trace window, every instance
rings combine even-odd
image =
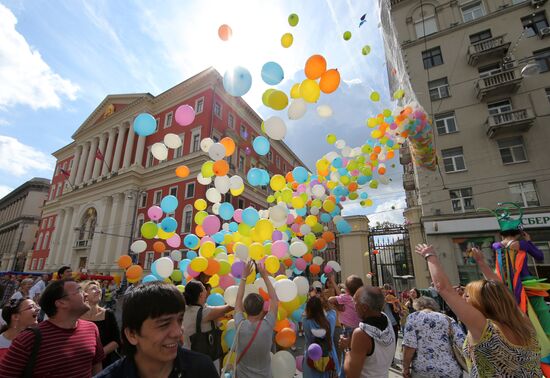
[[[241,124],[240,127],[240,135],[243,139],[247,139],[248,138],[248,134],[246,130],[246,128],[244,124]]]
[[[286,163],[283,163],[283,171],[286,175],[287,172],[287,168]]]
[[[484,67],[478,69],[480,79],[481,78],[485,78],[499,73],[502,71],[500,66],[497,62],[497,64],[493,64],[488,66],[484,66]]]
[[[218,118],[222,118],[222,111],[221,106],[218,102],[214,103],[214,113]]]
[[[455,212],[464,212],[468,210],[476,210],[473,203],[473,199],[472,188],[463,188],[449,191],[453,210]]]
[[[138,217],[137,222],[137,227],[135,231],[135,238],[141,238],[141,228],[143,225],[145,221],[144,219],[144,215],[142,214],[141,213]]]
[[[160,190],[154,192],[154,198],[153,205],[159,205],[161,201],[162,193],[162,191]]]
[[[195,184],[193,183],[188,183],[186,186],[186,193],[185,198],[192,198],[194,197],[195,189]]]
[[[47,249],[49,248],[49,244],[50,240],[49,239],[50,233],[48,232],[46,232],[44,237],[43,246],[42,244],[42,249]]]
[[[463,151],[462,147],[453,148],[442,150],[442,154],[445,172],[448,173],[457,172],[466,170],[464,158]]]
[[[173,117],[173,112],[168,112],[165,117],[164,128],[167,128],[171,126],[172,125]]]
[[[143,208],[146,207],[147,203],[147,193],[145,192],[146,193],[141,193],[139,205],[139,208]]]
[[[245,157],[243,155],[239,155],[238,168],[239,171],[244,172],[245,166]]]
[[[522,137],[513,137],[509,138],[503,139],[497,141],[499,150],[503,164],[509,164],[523,162],[527,161],[527,159]]]
[[[191,148],[191,153],[195,152],[200,151],[200,137],[201,139],[200,129],[196,129],[198,130],[193,131],[192,136],[191,143],[192,141]]]
[[[540,50],[533,53],[535,60],[539,66],[540,68],[540,73],[546,72],[550,71],[550,49],[546,49],[544,50]]]
[[[234,116],[232,114],[228,114],[228,127],[231,127],[229,128],[234,129]]]
[[[56,193],[55,197],[58,198],[61,193],[62,186],[60,183],[57,187]]]
[[[39,258],[38,262],[38,266],[37,268],[38,270],[42,270],[44,267],[44,258]]]
[[[69,165],[69,169],[70,171],[73,167],[74,159],[71,159]]]
[[[182,230],[180,231],[183,233],[187,233],[191,232],[193,216],[193,207],[190,205],[186,205],[183,212]]]
[[[424,20],[419,20],[415,22],[415,28],[417,39],[437,32],[438,30],[437,24],[436,20],[435,15],[424,17]]]
[[[267,156],[268,160],[268,161],[272,162],[273,160],[273,155],[271,149],[268,152]]]
[[[481,1],[480,1],[461,7],[461,10],[464,22],[468,22],[484,16],[484,10]]]
[[[155,131],[158,131],[159,129],[160,122],[160,118],[155,118],[156,123],[156,127]]]
[[[442,135],[456,132],[457,131],[455,115],[453,111],[449,113],[441,114],[435,116],[435,122],[437,129],[438,135]]]
[[[202,113],[203,112],[204,104],[204,97],[201,98],[196,100],[195,105],[195,113],[198,114]]]
[[[491,39],[492,37],[491,29],[490,31],[489,29],[471,35],[469,36],[471,45],[472,44],[474,44],[484,40]]]
[[[509,183],[509,188],[512,198],[512,202],[514,202],[521,206],[526,207],[539,206],[539,201],[538,196],[536,192],[534,181],[525,181],[521,182]]]
[[[150,269],[152,263],[154,259],[154,253],[155,252],[150,251],[146,252],[146,255],[144,263],[144,269]]]
[[[431,68],[435,66],[442,65],[443,63],[442,55],[440,47],[436,47],[422,52],[422,57],[425,70]]]
[[[174,152],[174,159],[177,158],[179,158],[183,156],[183,152],[184,136],[186,134],[180,134],[179,136],[182,142],[182,143]]]
[[[522,18],[521,20],[525,33],[526,37],[531,37],[535,36],[539,34],[541,29],[548,27],[549,25],[544,12],[538,12]]]
[[[37,259],[33,259],[32,262],[31,266],[31,270],[36,270],[37,263]]]
[[[150,167],[152,166],[154,161],[154,157],[152,153],[151,149],[149,146],[147,153],[146,168]]]
[[[44,234],[40,233],[38,238],[36,246],[36,250],[41,250],[42,248],[43,235]]]
[[[550,102],[550,88],[546,88],[545,90],[546,92],[546,96],[548,101]]]
[[[49,217],[48,219],[48,223],[47,227],[50,228],[52,227],[53,217]]]
[[[178,187],[176,186],[169,188],[169,194],[173,196],[177,197]]]
[[[276,167],[279,168],[280,168],[280,158],[277,154],[275,159]]]
[[[245,204],[243,199],[241,198],[239,198],[238,201],[238,207],[239,209],[243,209],[245,208]]]
[[[496,115],[512,111],[512,108],[510,100],[505,100],[497,102],[489,104],[488,105],[488,110],[490,115]]]
[[[450,96],[449,91],[449,87],[448,82],[446,77],[444,78],[435,80],[428,82],[429,91],[431,100],[436,100],[445,98]]]

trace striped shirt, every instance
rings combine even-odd
[[[42,321],[38,326],[42,334],[42,338],[32,377],[56,378],[54,377],[88,378],[92,376],[92,366],[102,361],[104,357],[103,349],[97,327],[94,323],[83,320],[77,320],[77,328],[71,329],[60,328],[49,321]],[[4,378],[20,377],[28,361],[34,342],[34,333],[30,331],[24,331],[14,339],[10,348],[0,363],[0,376]]]

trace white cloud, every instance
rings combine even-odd
[[[26,145],[20,142],[16,138],[0,135],[0,160],[3,164],[0,164],[0,172],[2,172],[17,176],[22,176],[34,170],[52,172],[54,165],[54,158],[38,150],[31,146]]]
[[[351,86],[352,85],[357,85],[362,84],[362,80],[358,78],[354,78],[354,79],[347,80],[343,80],[345,83]]]
[[[400,224],[404,223],[403,210],[406,206],[405,196],[401,196],[398,198],[385,200],[374,208],[363,207],[357,202],[352,202],[344,203],[343,206],[342,215],[346,216],[355,215],[367,215],[371,226],[375,226],[377,222],[381,223],[386,221],[391,223]]]
[[[54,107],[60,108],[63,96],[74,101],[78,89],[77,85],[53,72],[37,50],[30,46],[24,37],[16,30],[17,18],[8,8],[0,3],[0,54],[0,104],[0,109],[21,104],[28,105],[34,109]]]
[[[0,118],[0,127],[3,126],[11,125],[10,124],[10,122],[4,119]]]
[[[0,185],[0,199],[1,199],[8,194],[14,189],[10,187],[5,185]]]

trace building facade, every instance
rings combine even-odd
[[[0,271],[23,271],[29,268],[29,262],[27,256],[34,248],[35,237],[38,228],[42,228],[41,219],[41,214],[43,205],[47,198],[50,186],[50,180],[43,178],[33,178],[12,191],[0,200]],[[39,239],[39,243],[48,244],[50,240],[51,233],[47,232]]]
[[[284,173],[304,163],[281,141],[272,141],[269,155],[257,156],[252,147],[252,140],[261,133],[262,120],[244,100],[230,96],[223,89],[222,77],[214,69],[210,68],[155,97],[150,94],[108,95],[73,135],[73,142],[54,153],[57,163],[48,200],[43,208],[42,223],[49,226],[39,230],[38,238],[49,231],[51,243],[37,243],[31,261],[46,260],[45,266],[36,265],[36,269],[52,271],[63,265],[69,265],[75,270],[106,274],[118,270],[116,261],[120,255],[127,254],[132,241],[141,238],[140,230],[142,223],[148,221],[147,209],[153,205],[158,205],[163,197],[171,194],[177,197],[179,204],[173,216],[178,222],[178,233],[183,236],[194,231],[194,200],[205,197],[207,187],[198,183],[196,177],[208,157],[200,148],[200,141],[207,136],[217,141],[226,136],[232,137],[237,146],[235,153],[227,158],[231,175],[237,174],[244,178],[251,167],[263,168],[273,173]],[[234,198],[227,193],[224,200],[229,201],[237,208],[252,206],[259,209],[267,206],[268,187],[253,187],[247,184],[243,195]],[[170,149],[167,160],[157,161],[151,152],[151,145],[162,141],[167,133],[179,134],[183,143],[179,149]],[[142,111],[151,114],[157,119],[157,132],[146,137],[136,135],[132,128],[133,119]],[[192,106],[196,113],[194,124],[184,127],[175,123],[174,112],[183,103]],[[148,242],[148,250],[138,255],[139,262],[146,270],[161,254],[153,252],[152,240]],[[175,169],[183,163],[189,167],[191,174],[182,180],[175,175]]]
[[[514,202],[525,208],[524,227],[545,255],[544,263],[529,262],[541,277],[550,276],[550,155],[547,147],[550,143],[550,32],[549,24],[550,6],[546,0],[451,0],[390,0],[391,14],[403,52],[407,73],[420,103],[433,118],[439,169],[433,172],[414,166],[407,146],[401,149],[401,162],[404,166],[403,183],[408,204],[404,215],[408,219],[411,244],[426,241],[434,245],[440,251],[445,268],[454,283],[467,282],[481,276],[467,250],[475,245],[481,248],[492,261],[491,243],[499,239],[497,221],[487,212],[475,212],[480,208],[495,209],[497,202]],[[418,287],[424,287],[429,283],[424,261],[415,259],[415,273]]]

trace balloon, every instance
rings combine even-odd
[[[196,272],[202,272],[207,269],[208,264],[208,260],[205,258],[201,256],[194,258],[191,262],[189,266],[192,269]]]
[[[380,101],[380,94],[378,92],[374,91],[373,91],[370,96],[371,101],[376,102]]]
[[[217,203],[221,202],[221,195],[219,191],[215,188],[209,188],[206,192],[206,199],[212,203]]]
[[[362,54],[366,56],[367,55],[370,53],[371,49],[372,48],[368,45],[365,45],[362,49]]]
[[[182,255],[181,251],[177,250],[173,250],[170,254],[170,258],[174,261],[178,262],[182,260]],[[178,237],[180,236],[176,234]],[[181,238],[180,239],[181,241]]]
[[[192,234],[189,234],[184,237],[184,246],[190,249],[195,249],[198,247],[199,243],[199,239],[196,235]],[[189,251],[188,253],[188,259],[189,257]]]
[[[272,374],[273,378],[290,378],[294,377],[296,366],[295,360],[293,355],[289,352],[285,350],[281,350],[274,354],[271,360],[271,366]]]
[[[223,159],[226,155],[226,150],[223,144],[219,143],[215,143],[209,148],[208,153],[210,158],[215,161]]]
[[[291,14],[290,14],[288,18],[288,22],[290,26],[294,27],[298,24],[299,20],[299,18],[297,14],[293,13]]]
[[[274,62],[268,62],[263,65],[261,72],[261,75],[264,82],[269,85],[277,85],[283,80],[284,76],[284,72],[282,68],[278,63]]]
[[[318,344],[314,343],[312,343],[308,348],[307,355],[308,357],[314,361],[315,361],[319,360],[322,356],[322,349]]]
[[[326,71],[326,61],[324,57],[320,55],[314,55],[307,59],[304,71],[307,78],[313,80],[320,78],[322,74]]]
[[[252,77],[250,73],[247,69],[243,67],[237,66],[225,72],[223,80],[224,89],[231,95],[235,97],[243,96],[245,94],[250,90],[252,83]]]
[[[206,302],[209,306],[221,306],[225,304],[224,299],[224,298],[221,294],[215,293],[211,294],[210,294],[207,299]]]
[[[214,183],[214,187],[222,194],[224,194],[228,192],[230,188],[230,184],[229,177],[227,176],[219,176],[215,178]]]
[[[173,213],[176,209],[178,205],[178,201],[176,197],[172,195],[169,195],[164,197],[161,201],[160,206],[162,210],[166,213]]]
[[[151,114],[145,113],[141,113],[134,119],[133,128],[135,133],[140,136],[147,136],[151,135],[155,133],[157,128],[157,123],[155,118]]]
[[[142,281],[142,283],[145,283],[157,281],[160,279],[154,275],[150,274],[150,275],[145,276]]]
[[[320,96],[320,89],[318,83],[314,80],[308,79],[304,79],[300,85],[300,95],[306,102],[313,103],[317,102]]]
[[[200,198],[196,200],[195,199],[194,205],[195,209],[201,211],[205,210],[207,207],[207,203],[204,199]]]
[[[233,216],[234,212],[234,208],[232,204],[228,202],[224,202],[220,204],[219,212],[218,210],[220,217],[224,220],[230,220]]]
[[[168,257],[161,257],[160,259],[156,260],[157,272],[157,276],[161,277],[162,278],[166,278],[170,277],[170,276],[174,270],[174,262]]]
[[[288,109],[288,118],[291,120],[297,120],[303,117],[305,114],[307,110],[307,104],[305,100],[301,98],[298,98],[293,101],[292,102]]]
[[[275,110],[282,110],[287,107],[288,103],[288,99],[287,94],[283,92],[278,90],[273,90],[270,94],[267,100],[268,102],[268,106],[274,109]]]
[[[317,107],[317,112],[320,117],[325,118],[331,117],[333,113],[332,108],[328,105],[321,105]],[[334,143],[329,143],[332,144]]]
[[[211,146],[215,143],[214,140],[209,137],[206,137],[200,141],[200,147],[203,152],[208,153],[209,150]]]
[[[346,41],[350,40],[352,36],[352,33],[349,31],[345,31],[343,35],[343,39]]]
[[[231,274],[236,278],[241,278],[245,265],[245,263],[241,261],[237,261],[233,263],[231,267]]]
[[[298,240],[293,242],[290,246],[289,250],[291,255],[296,257],[300,257],[306,254],[308,249],[307,245],[302,241]]]
[[[225,157],[226,156],[231,156],[235,151],[236,147],[235,143],[233,139],[229,137],[225,137],[220,140],[220,143],[225,147],[226,151]]]
[[[134,253],[138,254],[143,252],[145,251],[147,247],[147,243],[145,241],[141,240],[135,240],[131,245],[130,250]]]
[[[307,181],[308,176],[308,172],[307,171],[304,167],[298,166],[292,170],[292,176],[295,180],[295,181],[299,183],[303,183]]]
[[[302,276],[298,276],[293,279],[293,281],[295,284],[297,288],[298,295],[306,295],[309,291],[309,284],[308,279]]]
[[[181,282],[183,278],[183,274],[182,271],[178,270],[173,270],[172,274],[170,275],[170,279],[174,282]]]
[[[269,152],[270,146],[268,139],[262,136],[259,136],[254,139],[253,143],[253,147],[255,151],[258,155],[265,155]]]
[[[276,334],[275,340],[277,344],[284,348],[288,348],[292,346],[296,341],[296,335],[295,331],[290,328],[284,328]]]
[[[119,257],[118,262],[118,266],[123,269],[126,269],[132,265],[132,260],[130,256],[126,255],[123,255]]]
[[[236,298],[238,290],[238,286],[229,286],[231,287],[226,288],[223,296],[225,303],[232,307],[235,307]]]
[[[152,206],[148,209],[147,213],[149,218],[153,220],[158,220],[162,217],[163,213],[162,209],[158,206]]]
[[[153,248],[154,252],[159,253],[161,253],[165,251],[166,247],[162,241],[155,241],[157,242],[153,243]]]
[[[290,33],[285,33],[281,38],[281,45],[285,48],[289,48],[293,43],[293,35]]]
[[[277,240],[272,243],[271,251],[273,255],[279,258],[283,258],[287,253],[289,248],[287,242],[282,240]]]
[[[131,265],[126,271],[126,276],[128,280],[136,281],[140,279],[143,273],[143,269],[141,266],[137,265]]]
[[[169,133],[164,136],[164,143],[167,147],[172,149],[176,149],[182,146],[182,142],[181,138],[177,135],[172,133]]]
[[[160,226],[162,229],[164,231],[168,233],[174,232],[177,228],[177,221],[172,217],[165,217],[160,224]]]
[[[251,207],[247,207],[249,208],[244,209],[242,213],[242,221],[248,225],[253,226],[257,223],[259,219],[259,215],[257,210]]]
[[[278,299],[283,302],[288,302],[294,299],[297,295],[297,288],[293,281],[285,278],[275,282],[275,289]]]
[[[237,175],[235,175],[231,177],[229,181],[230,189],[234,189],[233,190],[243,187],[244,183],[243,179],[239,176]]]
[[[215,175],[218,176],[224,176],[228,174],[230,168],[228,163],[226,160],[222,159],[215,162],[213,166],[213,170]]]
[[[176,176],[181,178],[185,178],[188,176],[189,176],[190,171],[188,167],[186,165],[182,165],[177,168],[176,169]]]
[[[166,160],[168,156],[168,150],[166,146],[162,143],[158,142],[159,143],[154,143],[151,147],[151,152],[154,157],[155,158],[160,161]]]
[[[223,41],[228,41],[232,36],[232,30],[230,26],[226,24],[222,24],[218,29],[218,34],[219,38]]]
[[[337,69],[331,69],[324,72],[320,79],[319,87],[322,92],[328,94],[333,92],[339,87],[340,81],[340,75]]]
[[[152,222],[145,222],[141,227],[141,235],[146,239],[152,239],[156,236],[158,231],[158,227],[156,223]]]
[[[275,256],[271,255],[266,258],[265,262],[265,266],[267,271],[272,274],[276,273],[279,269],[280,268],[280,264],[279,259]]]
[[[203,221],[202,226],[205,233],[209,235],[212,235],[220,230],[221,224],[220,220],[217,216],[213,215],[208,215]]]

